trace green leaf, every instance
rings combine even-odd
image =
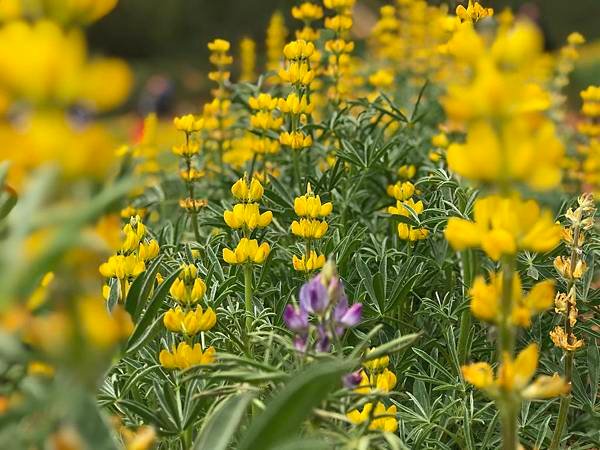
[[[420,335],[419,333],[415,333],[401,336],[377,347],[370,351],[366,354],[364,360],[369,361],[393,353],[397,352],[412,344]]]
[[[117,303],[121,293],[121,285],[119,279],[115,277],[111,278],[109,288],[110,286],[109,294],[107,302],[108,311],[112,311],[114,307]]]
[[[206,421],[193,445],[192,450],[202,450],[206,449],[217,450],[226,450],[234,435],[246,415],[246,411],[252,399],[251,395],[248,393],[230,397],[220,404],[216,408]]]
[[[154,295],[140,319],[133,332],[128,342],[126,352],[129,353],[140,347],[151,336],[151,332],[154,327],[149,325],[153,323],[156,325],[157,320],[156,316],[168,293],[171,286],[179,273],[179,269],[172,273],[163,282],[154,294]]]
[[[311,365],[295,376],[271,402],[267,405],[267,409],[251,423],[250,427],[241,440],[241,444],[238,450],[266,450],[275,448],[296,432],[302,423],[310,414],[314,407],[321,403],[326,396],[340,383],[340,377],[356,365],[356,361],[343,361],[335,360],[329,362]]]

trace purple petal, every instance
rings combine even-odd
[[[343,376],[342,380],[345,387],[349,389],[353,389],[359,386],[362,380],[361,369],[358,370],[347,374]]]
[[[294,340],[294,345],[295,349],[302,353],[306,352],[307,348],[308,340],[308,335],[298,335]]]
[[[307,312],[288,304],[284,310],[283,319],[287,327],[291,330],[295,332],[301,332],[305,331],[308,327],[308,316]]]
[[[334,322],[339,323],[348,310],[348,300],[346,296],[344,295],[337,304],[334,309],[333,314]]]
[[[303,310],[309,313],[321,313],[325,311],[328,305],[329,301],[327,290],[320,281],[320,277],[316,276],[311,280],[303,285],[300,290],[300,305]]]
[[[327,352],[329,351],[331,346],[330,343],[330,339],[323,326],[322,325],[318,327],[318,332],[319,336],[317,341],[316,344],[316,350],[319,352]]]
[[[358,303],[351,306],[340,319],[339,323],[346,327],[352,327],[356,325],[360,322],[362,313],[362,303]]]

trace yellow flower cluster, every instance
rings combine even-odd
[[[566,293],[558,293],[555,299],[555,312],[565,317],[563,326],[557,326],[550,333],[550,337],[556,346],[568,352],[574,352],[583,346],[583,341],[575,336],[573,329],[577,322],[578,312],[576,283],[580,282],[588,267],[583,258],[583,246],[585,242],[585,233],[594,226],[594,215],[596,210],[592,194],[586,194],[579,197],[577,209],[569,208],[565,215],[569,225],[562,229],[562,239],[569,252],[568,256],[557,256],[554,261],[554,266],[560,276],[566,283]]]
[[[261,93],[256,96],[250,97],[248,101],[252,114],[250,118],[250,124],[254,130],[249,137],[248,141],[248,145],[254,155],[262,155],[263,165],[263,170],[267,169],[269,155],[279,152],[280,148],[279,140],[273,138],[269,133],[270,129],[278,133],[283,124],[283,119],[275,114],[278,103],[278,99],[266,93]]]
[[[361,370],[361,382],[354,392],[358,394],[368,394],[372,392],[379,393],[389,393],[396,386],[397,380],[396,375],[387,368],[389,364],[389,357],[385,356],[374,360],[368,361],[363,364],[364,370]],[[377,430],[394,433],[398,428],[398,423],[396,417],[397,409],[394,404],[386,408],[383,402],[379,401],[373,409],[373,403],[366,403],[361,412],[357,409],[351,411],[346,414],[347,418],[354,424],[360,424],[369,421],[369,430]]]
[[[223,259],[230,264],[241,264],[248,263],[263,264],[270,252],[269,244],[265,242],[259,245],[256,239],[251,239],[253,231],[257,228],[264,228],[270,224],[273,216],[271,211],[267,211],[261,214],[259,208],[259,202],[265,190],[259,180],[253,177],[250,181],[245,177],[235,182],[231,189],[232,194],[240,203],[236,204],[233,209],[224,211],[224,220],[231,229],[242,229],[243,237],[234,250],[223,248]]]
[[[555,397],[570,392],[570,385],[556,374],[551,376],[542,375],[531,382],[537,368],[539,354],[537,344],[530,344],[518,354],[514,360],[510,355],[505,354],[495,376],[492,367],[487,363],[481,362],[463,366],[462,371],[465,380],[484,391],[493,398],[497,398],[503,395],[514,395],[524,399],[543,399]]]
[[[308,2],[303,2],[298,6],[294,6],[291,11],[292,17],[303,22],[304,26],[301,30],[296,31],[296,38],[300,40],[304,40],[308,42],[313,41],[317,41],[319,38],[319,32],[313,28],[312,23],[323,18],[323,10],[321,6]]]
[[[527,295],[523,295],[519,273],[514,273],[512,280],[512,287],[510,320],[514,326],[530,327],[532,316],[551,307],[554,299],[554,282],[550,279],[535,284]],[[476,278],[470,291],[471,299],[470,307],[473,315],[479,319],[492,323],[498,323],[502,315],[500,305],[502,301],[503,274],[490,274],[490,282],[486,283],[482,275]]]
[[[515,254],[519,250],[528,250],[536,252],[548,252],[557,246],[560,240],[560,226],[554,223],[553,217],[549,211],[542,210],[535,200],[523,200],[515,196],[506,198],[495,195],[486,197],[477,199],[474,206],[474,222],[454,217],[448,219],[448,225],[445,231],[445,236],[455,250],[461,250],[473,247],[481,247],[491,259],[498,261],[502,256]]]
[[[396,205],[388,207],[388,214],[406,217],[418,216],[423,212],[424,208],[422,201],[415,201],[412,197],[415,192],[415,186],[409,181],[398,181],[396,184],[387,186],[387,194],[396,200]],[[400,239],[412,242],[426,239],[429,235],[429,229],[414,226],[404,222],[400,222],[397,227],[398,234]],[[415,175],[416,169],[414,166],[404,166],[399,169],[399,175],[403,178],[410,178]]]
[[[493,16],[494,10],[491,8],[486,8],[482,7],[480,3],[476,1],[470,0],[468,1],[467,9],[462,5],[458,5],[456,9],[456,14],[462,22],[477,22],[482,19]]]
[[[191,346],[185,342],[180,342],[177,347],[173,346],[171,350],[162,350],[159,356],[159,360],[162,366],[167,369],[177,369],[184,370],[194,366],[210,364],[215,361],[215,350],[212,346],[203,351],[201,345],[197,343]]]
[[[119,250],[115,255],[110,256],[108,260],[100,265],[99,270],[102,276],[108,279],[116,278],[119,283],[119,293],[118,298],[121,302],[127,295],[132,279],[136,277],[146,269],[145,262],[158,256],[160,250],[157,240],[146,237],[146,229],[138,215],[130,218],[129,222],[122,229],[124,237]],[[110,291],[110,286],[106,283],[103,288],[104,297],[108,299]]]
[[[325,255],[317,253],[312,247],[315,240],[322,238],[328,228],[327,222],[322,219],[331,214],[333,207],[331,202],[322,203],[319,195],[314,195],[309,182],[306,194],[295,198],[294,203],[294,211],[300,220],[294,220],[291,226],[291,230],[294,235],[301,237],[305,240],[305,253],[299,258],[294,254],[292,259],[294,270],[308,273],[319,269],[323,267],[325,262]]]
[[[204,350],[204,338],[202,338],[202,344],[195,342],[195,337],[198,333],[208,331],[215,326],[217,318],[212,308],[203,309],[199,304],[206,292],[206,284],[199,276],[197,267],[193,264],[181,264],[178,275],[169,290],[170,296],[179,305],[174,308],[170,308],[163,317],[163,323],[166,329],[172,332],[183,336],[184,340],[170,350],[160,350],[159,359],[162,366],[167,369],[186,369],[193,366],[212,363],[215,358],[215,351],[213,347],[209,347]]]

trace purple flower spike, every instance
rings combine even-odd
[[[305,332],[308,327],[308,313],[301,308],[297,308],[289,304],[285,308],[283,315],[283,319],[287,327],[291,330],[295,332]]]
[[[326,310],[329,302],[329,298],[326,287],[321,282],[320,277],[316,275],[313,279],[306,283],[301,287],[299,296],[301,309],[309,313],[315,313],[320,314]]]
[[[362,378],[361,369],[358,370],[347,374],[343,376],[342,380],[345,387],[349,389],[353,389],[359,386],[362,380]]]
[[[337,325],[348,328],[357,325],[360,321],[362,313],[362,304],[358,303],[353,305],[349,308],[347,298],[344,294],[336,306],[333,313],[333,317]]]

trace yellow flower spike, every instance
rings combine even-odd
[[[307,193],[294,199],[294,210],[297,216],[302,217],[311,217],[309,218],[325,217],[332,213],[333,206],[331,202],[321,203],[320,195],[314,195],[309,184],[307,188]]]
[[[240,73],[240,81],[245,82],[250,82],[256,80],[256,42],[252,39],[248,37],[243,37],[239,44],[240,54],[240,64],[241,68]]]
[[[313,81],[315,76],[315,72],[309,68],[309,65],[304,61],[294,61],[289,63],[286,69],[282,69],[278,71],[278,75],[282,81],[287,83],[294,84],[298,83],[304,85],[309,85]]]
[[[450,218],[445,232],[446,238],[455,250],[462,250],[472,247],[480,247],[493,259],[497,261],[503,255],[512,255],[519,249],[529,250],[537,252],[546,252],[556,247],[560,239],[560,226],[555,224],[549,211],[542,211],[537,203],[532,200],[525,201],[517,197],[505,198],[494,195],[478,199],[475,203],[474,212],[474,222],[457,218]]]
[[[231,46],[229,42],[223,39],[218,38],[207,44],[208,48],[211,52],[219,52],[223,53],[229,51],[230,47]]]
[[[294,269],[297,271],[306,272],[311,272],[319,269],[323,267],[325,263],[325,255],[318,255],[313,249],[310,253],[310,256],[302,255],[300,259],[294,255],[292,259]]]
[[[181,304],[188,305],[196,303],[205,295],[207,287],[202,279],[197,277],[197,268],[193,265],[189,265],[183,265],[180,273],[171,286],[169,292],[175,301]]]
[[[587,264],[582,260],[577,258],[576,262],[574,267],[571,267],[571,258],[566,256],[557,256],[554,260],[554,266],[557,271],[564,279],[569,280],[580,279],[584,274],[587,270]]]
[[[191,133],[199,131],[202,129],[202,120],[195,118],[192,114],[188,114],[180,117],[175,117],[173,122],[175,127],[178,131],[182,131],[186,133]]]
[[[573,352],[579,349],[584,346],[584,341],[574,336],[573,334],[569,337],[566,333],[563,327],[557,325],[550,333],[551,339],[556,347],[563,349],[563,350]]]
[[[249,184],[245,178],[241,178],[235,182],[231,189],[233,196],[237,199],[244,202],[258,202],[262,198],[264,191],[263,187],[259,180],[253,177]]]
[[[336,32],[337,33],[341,33],[349,30],[352,28],[353,22],[352,17],[345,15],[338,15],[331,17],[327,17],[325,20],[325,28]]]
[[[387,194],[391,197],[395,198],[397,200],[404,201],[408,199],[413,195],[415,191],[415,187],[412,183],[408,181],[398,182],[393,185],[389,185],[387,188]]]
[[[485,8],[480,5],[480,3],[469,0],[467,8],[460,4],[456,9],[456,15],[464,22],[476,22],[484,18],[493,16],[494,10],[491,8]]]

